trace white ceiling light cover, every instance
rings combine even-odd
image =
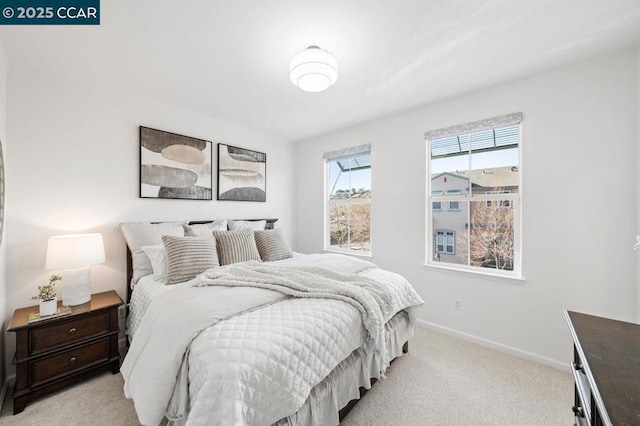
[[[331,86],[336,82],[338,75],[338,68],[337,61],[334,55],[327,51],[316,46],[309,46],[309,47],[297,53],[292,59],[290,65],[290,76],[292,83],[301,89],[308,92],[319,92],[325,90]]]

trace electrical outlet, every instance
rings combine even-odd
[[[454,309],[458,311],[462,311],[462,301],[460,299],[456,299],[455,301],[454,299]]]
[[[118,318],[120,319],[125,318],[126,314],[126,306],[123,305],[118,308]]]

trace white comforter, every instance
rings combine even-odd
[[[213,300],[198,299],[197,305],[222,304],[224,315],[194,314],[199,310],[189,307],[190,301],[180,304],[186,309],[179,309],[170,302],[154,301],[142,320],[122,369],[125,380],[125,393],[134,400],[142,424],[158,424],[165,413],[169,419],[176,420],[188,414],[187,424],[198,425],[261,425],[270,424],[293,413],[303,404],[309,393],[334,367],[364,343],[365,335],[360,314],[356,308],[339,300],[283,298],[282,294],[254,288],[238,288],[249,292],[230,311],[228,303],[215,296]],[[400,309],[419,305],[423,302],[403,277],[375,268],[372,264],[343,256],[323,255],[295,258],[280,264],[322,265],[343,272],[356,272],[383,282],[391,287]],[[176,346],[177,336],[164,331],[166,326],[172,330],[175,319],[194,316],[203,317],[195,321],[204,324],[212,319],[213,326],[202,325],[202,331],[186,333]],[[166,292],[172,299],[193,293],[196,289]],[[186,402],[187,375],[189,380],[189,406]],[[409,309],[410,317],[416,317]],[[224,317],[229,319],[215,323]]]

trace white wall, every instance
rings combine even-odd
[[[255,131],[154,101],[100,88],[98,84],[91,85],[70,81],[39,71],[9,63],[9,112],[10,162],[7,183],[9,193],[6,236],[7,258],[7,316],[16,308],[33,304],[29,297],[35,294],[37,285],[44,283],[52,272],[44,269],[47,238],[51,235],[80,232],[102,232],[104,236],[107,262],[93,267],[92,289],[96,292],[114,289],[125,299],[125,243],[118,226],[118,222],[198,219],[275,217],[281,220],[277,223],[294,242],[292,144]],[[213,141],[217,153],[216,141],[267,152],[267,203],[139,199],[139,125],[146,126]],[[7,354],[13,354],[14,337],[9,336]],[[214,189],[216,157],[214,153]]]
[[[6,240],[6,231],[5,229],[0,248],[0,335],[0,388],[1,390],[6,378],[5,359],[5,352],[6,328],[8,324],[6,320],[7,316],[6,279],[6,249],[7,245]],[[4,160],[6,164],[7,137],[7,60],[1,43],[0,45],[0,142],[2,143]],[[8,173],[5,168],[5,175]],[[3,404],[0,399],[0,406]]]
[[[410,280],[426,301],[420,315],[421,320],[499,344],[554,365],[569,362],[571,355],[571,342],[562,311],[568,309],[628,320],[636,319],[636,255],[632,249],[636,224],[638,72],[637,50],[633,49],[569,66],[427,106],[395,116],[381,119],[301,142],[295,146],[297,226],[297,249],[305,253],[323,249],[323,152],[369,143],[372,147],[372,239],[373,261],[383,267],[403,274]],[[459,273],[446,272],[425,267],[425,219],[426,149],[423,135],[425,131],[519,111],[525,115],[522,130],[523,162],[523,271],[527,280],[519,284]],[[462,299],[463,311],[453,311],[453,299]]]

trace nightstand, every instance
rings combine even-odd
[[[90,302],[72,307],[71,314],[55,318],[29,323],[28,318],[30,313],[38,312],[38,305],[16,310],[8,330],[16,333],[16,353],[14,359],[16,370],[16,381],[14,389],[14,415],[22,412],[28,402],[41,396],[58,390],[97,374],[109,370],[114,374],[118,373],[120,361],[118,349],[118,307],[124,303],[115,291],[92,294]]]

